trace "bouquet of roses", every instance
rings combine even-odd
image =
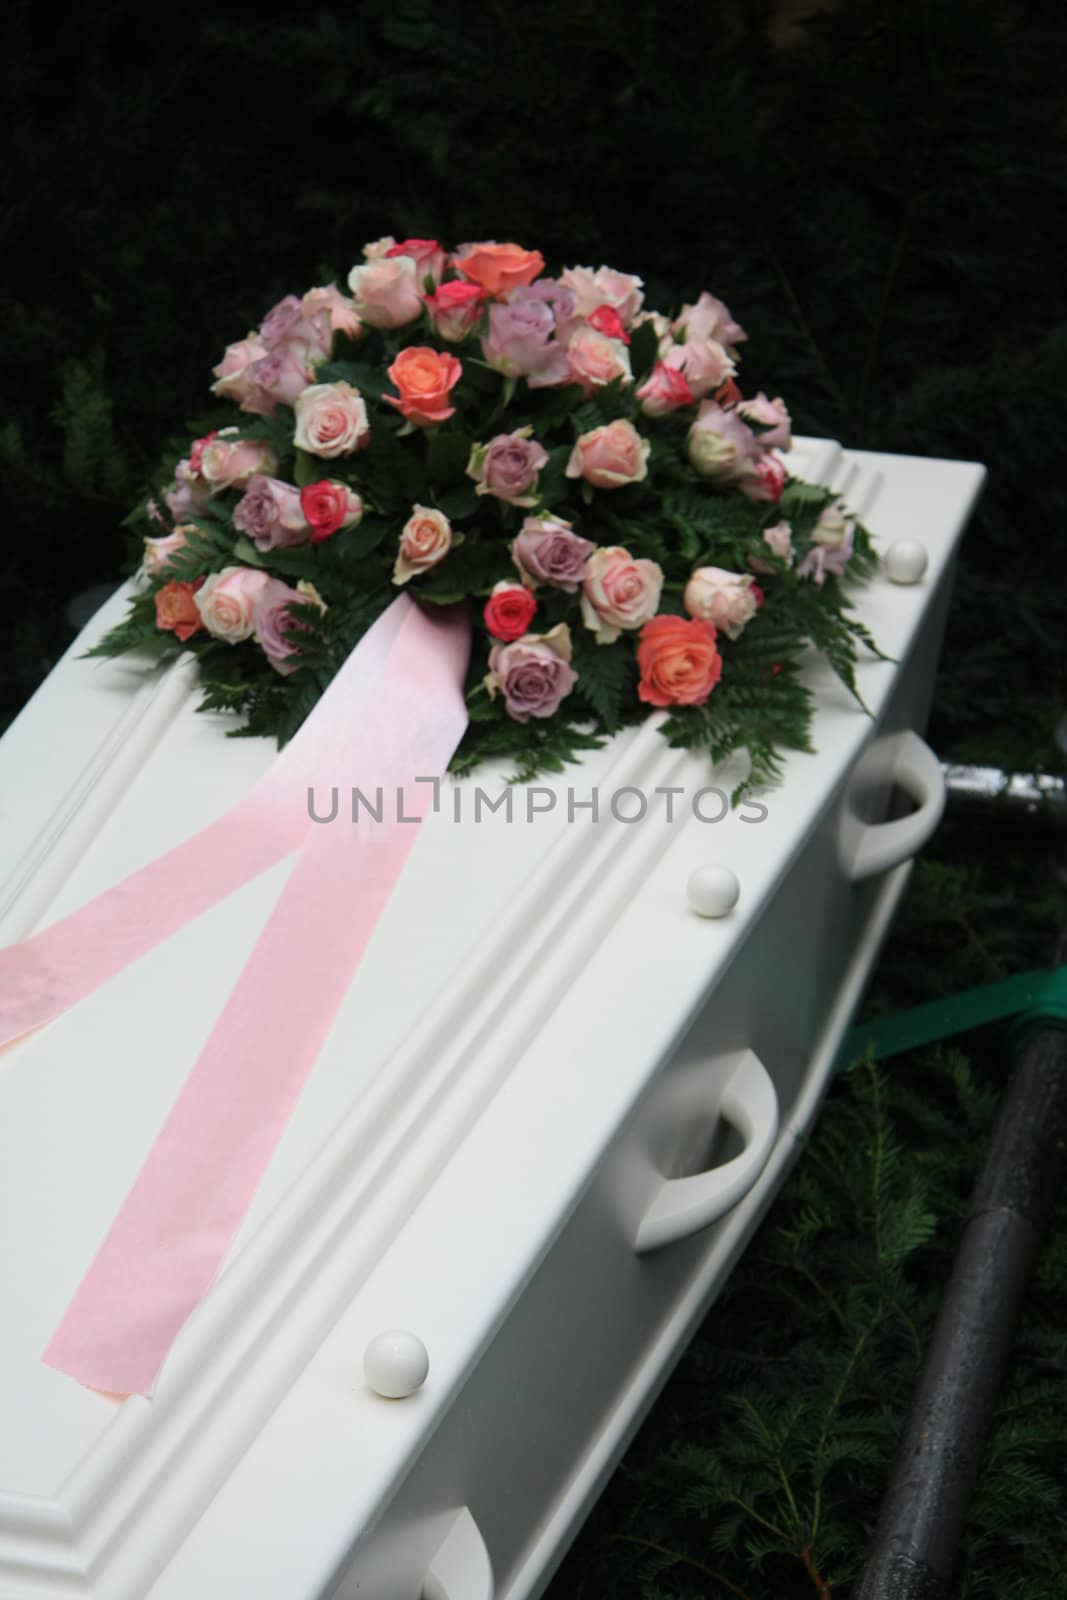
[[[746,745],[755,783],[774,777],[782,746],[807,748],[811,698],[797,676],[803,651],[814,643],[851,688],[856,645],[871,642],[851,613],[840,580],[870,572],[869,537],[828,491],[791,478],[779,452],[790,448],[790,418],[782,399],[743,395],[736,378],[743,331],[724,304],[706,291],[671,317],[645,307],[641,279],[606,268],[572,267],[550,278],[541,253],[508,243],[472,243],[450,253],[435,240],[385,238],[366,246],[342,293],[334,284],[287,296],[214,367],[213,394],[232,409],[175,462],[155,498],[133,515],[144,522],[143,582],[127,618],[93,653],[112,654],[148,644],[197,652],[207,708],[244,714],[239,732],[290,738],[354,645],[402,588],[424,605],[468,605],[475,635],[467,691],[470,726],[452,769],[495,755],[514,758],[520,777],[560,765],[653,708],[669,708],[665,737],[719,757]]]

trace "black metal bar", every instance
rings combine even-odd
[[[1014,1070],[999,1111],[985,1165],[974,1192],[963,1236],[911,1407],[865,1569],[853,1600],[940,1600],[951,1581],[974,1484],[978,1475],[997,1397],[1014,1338],[1024,1292],[1063,1174],[1067,1144],[1067,1030],[1038,1025],[1020,1044]]]

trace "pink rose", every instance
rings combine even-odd
[[[745,340],[747,336],[742,328],[733,318],[726,305],[706,291],[700,295],[696,305],[686,305],[671,326],[677,335],[696,340],[714,339],[729,348]]]
[[[226,348],[222,360],[212,370],[217,380],[211,387],[211,392],[221,398],[229,399],[240,404],[259,391],[251,370],[268,355],[268,351],[257,335],[250,333],[246,338],[231,344]]]
[[[362,332],[362,324],[353,301],[341,293],[337,286],[332,284],[313,288],[305,293],[301,302],[302,313],[309,318],[328,317],[331,333],[341,333],[354,341]]]
[[[578,329],[567,345],[567,355],[572,376],[587,395],[596,387],[601,387],[619,378],[626,383],[633,382],[628,350],[621,341],[606,336],[588,324]]]
[[[566,468],[566,477],[583,479],[595,488],[610,489],[641,481],[646,477],[650,444],[628,420],[619,419],[578,437]]]
[[[811,578],[820,589],[828,575],[842,577],[853,554],[855,523],[847,514],[841,502],[835,501],[822,510],[812,534],[812,545],[795,570],[799,578]]]
[[[755,398],[741,401],[737,408],[740,415],[750,426],[754,424],[761,425],[753,428],[761,448],[787,450],[791,449],[791,418],[784,402],[779,398],[770,401],[761,391]]]
[[[393,582],[399,585],[435,566],[446,555],[452,544],[452,532],[449,520],[441,511],[416,504],[401,533],[398,554],[393,573]]]
[[[236,430],[226,430],[203,448],[200,460],[201,475],[214,494],[230,489],[244,487],[255,475],[272,473],[277,467],[277,454],[267,442],[258,440],[244,440],[236,436]]]
[[[655,614],[663,585],[663,573],[657,563],[645,558],[636,559],[623,547],[598,547],[586,562],[582,586],[581,609],[585,626],[594,631],[598,644],[610,644],[618,638],[621,631],[639,628]]]
[[[193,597],[205,627],[212,636],[230,644],[241,642],[252,636],[255,604],[270,579],[265,572],[248,567],[230,566],[210,575]]]
[[[406,256],[415,262],[417,282],[421,288],[429,278],[436,285],[440,284],[447,262],[447,253],[437,240],[408,239],[392,245],[385,253],[386,260]]]
[[[294,442],[297,447],[317,456],[329,459],[351,454],[369,443],[370,432],[366,406],[359,390],[343,382],[310,386],[299,395],[295,403],[296,423]]]
[[[363,245],[362,254],[366,261],[374,261],[387,257],[390,251],[395,248],[396,242],[395,237],[388,235]]]
[[[171,558],[187,546],[189,533],[197,531],[192,525],[180,524],[167,535],[160,537],[149,537],[144,540],[143,566],[146,575],[151,578],[160,577],[166,572],[170,564]]]
[[[763,540],[772,554],[792,566],[794,557],[791,527],[785,520],[763,530]],[[754,573],[774,575],[776,568],[764,558],[754,555],[749,557],[749,565]]]
[[[748,465],[738,480],[738,486],[743,494],[752,502],[776,504],[781,498],[788,476],[785,465],[774,455],[767,453],[760,456]]]
[[[567,268],[560,276],[559,282],[574,294],[576,315],[588,318],[600,307],[606,305],[617,311],[624,326],[629,329],[643,304],[643,281],[638,277],[618,272],[603,266],[596,270],[586,267]]]
[[[477,483],[476,494],[490,494],[510,504],[529,507],[535,505],[538,475],[549,459],[547,453],[533,436],[533,428],[529,426],[495,437],[486,445],[476,444],[472,450],[465,473]]]
[[[693,572],[684,591],[684,607],[691,617],[714,624],[732,640],[737,639],[758,608],[757,596],[754,592],[754,579],[751,574],[739,574],[715,567],[700,567]]]
[[[695,397],[683,373],[661,361],[657,361],[650,376],[636,391],[643,413],[653,417],[664,416],[680,408],[694,403]]]
[[[665,365],[683,374],[695,399],[701,399],[720,387],[736,370],[724,347],[715,340],[688,340],[683,344],[673,346],[664,358]]]
[[[438,287],[434,294],[426,296],[424,302],[431,324],[436,334],[447,343],[460,343],[471,334],[481,318],[485,302],[484,293],[478,285],[459,280],[453,280]]]
[[[759,454],[758,442],[752,432],[734,410],[725,410],[713,401],[705,400],[687,436],[687,452],[690,463],[700,475],[722,483],[736,482],[751,466]]]
[[[525,584],[532,588],[544,583],[569,593],[575,593],[582,579],[586,563],[597,547],[594,543],[575,534],[570,523],[547,515],[539,518],[526,518],[518,535],[511,545],[512,558]]]
[[[570,693],[577,681],[577,674],[571,666],[572,644],[567,624],[560,624],[544,635],[527,635],[511,643],[494,645],[489,654],[489,672],[484,682],[491,697],[501,690],[504,694],[506,712],[515,720],[525,724],[531,717],[543,718],[555,714],[563,698]]]
[[[250,481],[243,496],[234,509],[233,517],[234,527],[247,534],[259,551],[297,546],[309,540],[311,529],[302,511],[300,490],[270,476],[260,475]]]
[[[403,326],[419,317],[422,307],[416,263],[409,255],[391,257],[387,254],[351,269],[348,282],[357,311],[364,322],[376,328],[389,329]]]

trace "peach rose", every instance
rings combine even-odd
[[[640,481],[646,477],[650,444],[629,421],[620,419],[578,436],[564,475],[570,478],[583,478],[595,488],[609,489]]]
[[[621,341],[607,336],[587,324],[576,332],[569,342],[567,350],[571,373],[587,395],[593,388],[603,386],[618,378],[627,383],[633,382],[628,350]]]
[[[669,615],[655,616],[642,628],[637,648],[637,660],[640,676],[638,694],[641,701],[656,707],[703,704],[721,678],[722,659],[716,646],[716,629],[711,623]]]
[[[402,255],[391,257],[384,255],[352,269],[347,280],[357,312],[364,322],[378,329],[397,328],[415,320],[422,312],[416,263],[410,256]]]
[[[464,277],[480,286],[491,298],[500,299],[510,291],[527,286],[540,275],[544,267],[544,258],[540,252],[526,250],[514,243],[500,244],[489,241],[467,246],[465,254],[454,259],[454,266]]]
[[[663,584],[663,572],[657,563],[645,558],[634,559],[624,547],[597,547],[585,563],[582,581],[581,607],[584,625],[595,632],[597,644],[610,644],[618,638],[622,630],[638,629],[655,614]]]
[[[393,573],[393,582],[399,585],[428,570],[441,561],[451,547],[452,533],[450,522],[443,512],[416,504],[401,533],[399,549]]]
[[[297,447],[317,456],[331,459],[352,453],[368,444],[370,432],[365,402],[357,389],[343,382],[308,386],[295,401],[296,425],[294,441]]]
[[[403,349],[388,369],[389,378],[400,392],[399,397],[383,395],[384,401],[397,407],[406,419],[421,426],[429,426],[442,422],[454,414],[456,408],[449,403],[450,392],[462,376],[462,364],[454,355],[438,352],[430,347],[416,347]]]
[[[196,602],[196,591],[200,586],[202,579],[195,582],[172,581],[163,586],[155,595],[156,626],[161,630],[173,632],[183,643],[204,627]]]
[[[254,626],[254,610],[256,602],[270,579],[266,572],[248,567],[230,566],[210,575],[194,596],[195,605],[206,629],[213,637],[230,644],[241,642],[251,637]]]
[[[758,608],[757,594],[754,590],[754,577],[750,574],[739,574],[711,566],[695,569],[685,587],[683,603],[690,616],[721,628],[731,640],[737,639]]]

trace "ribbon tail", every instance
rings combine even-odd
[[[280,899],[158,1138],[45,1353],[45,1362],[94,1388],[117,1394],[150,1393],[163,1360],[182,1325],[214,1281],[419,831],[409,820],[317,827],[307,838]],[[364,784],[404,786],[404,816],[422,819],[430,803],[430,785],[412,780],[442,775],[467,725],[462,689],[467,643],[465,621],[430,619],[413,610],[398,637],[372,720],[354,735],[348,758]]]

